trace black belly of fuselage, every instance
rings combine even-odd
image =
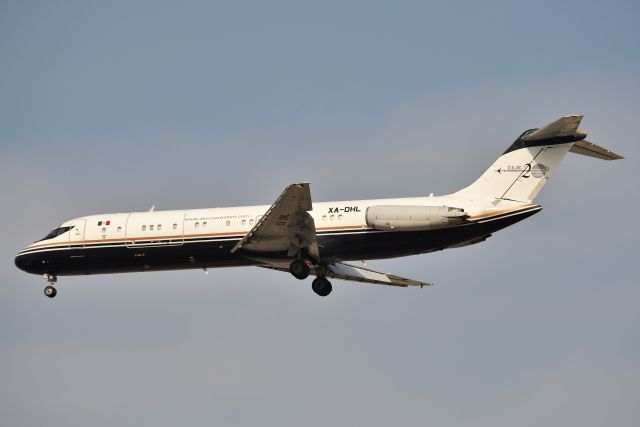
[[[126,246],[124,242],[80,247],[65,247],[36,251],[23,251],[15,259],[16,266],[25,271],[36,274],[50,274],[55,276],[186,269],[260,265],[259,257],[273,258],[286,258],[286,253],[231,253],[231,250],[241,238],[204,241],[190,241],[186,239],[179,244]],[[473,222],[453,227],[424,231],[383,232],[367,229],[345,232],[319,233],[317,237],[322,262],[329,263],[337,261],[390,258],[433,252],[475,240],[480,241],[495,232],[538,212],[534,210],[485,222]]]

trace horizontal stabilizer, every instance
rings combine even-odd
[[[604,148],[585,140],[576,142],[571,148],[570,152],[587,156],[605,160],[611,160],[624,159],[624,157]]]
[[[546,125],[522,137],[523,141],[535,141],[571,136],[575,135],[578,131],[578,127],[584,115],[572,115],[562,117],[553,122]]]

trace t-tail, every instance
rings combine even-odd
[[[583,117],[582,114],[563,117],[541,128],[528,130],[520,135],[512,145],[472,184],[454,194],[454,196],[497,204],[501,202],[531,203],[568,152],[580,154],[605,160],[623,159],[623,157],[586,140],[587,133],[577,129]]]

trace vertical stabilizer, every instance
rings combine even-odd
[[[527,203],[532,202],[574,143],[585,138],[587,133],[577,130],[583,116],[579,115],[563,117],[539,129],[532,129],[524,132],[474,183],[454,194],[457,196],[475,199],[499,199]]]

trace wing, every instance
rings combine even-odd
[[[287,252],[287,257],[295,257],[302,251],[306,251],[311,258],[319,261],[319,252],[316,237],[316,233],[314,221],[308,211],[312,210],[312,204],[309,183],[296,183],[288,186],[260,220],[255,225],[231,250],[232,253],[240,250],[248,252],[260,253],[275,252]]]
[[[359,267],[344,263],[335,263],[327,266],[327,271],[326,276],[328,277],[351,281],[404,287],[413,286],[428,286],[432,285],[431,283],[418,281],[397,276],[387,273],[381,273],[363,267]]]
[[[325,275],[326,277],[358,282],[377,284],[402,287],[415,286],[429,286],[433,283],[419,281],[405,278],[387,273],[382,273],[366,268],[344,263],[327,264]],[[263,263],[262,267],[285,272],[289,272],[289,262],[276,259],[271,260],[265,259],[257,259]],[[317,268],[311,266],[311,274],[317,276]]]

